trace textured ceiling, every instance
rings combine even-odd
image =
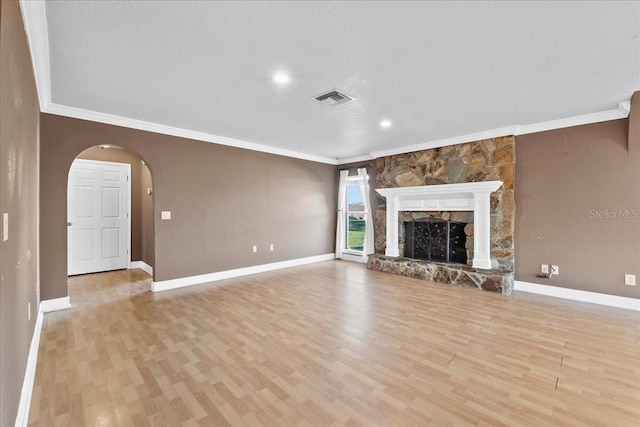
[[[611,110],[640,88],[640,2],[290,2],[54,1],[46,3],[51,94],[53,103],[330,158],[345,158],[515,125],[525,125]],[[351,103],[333,107],[317,103],[312,97],[334,87],[357,99]],[[271,76],[278,71],[290,72],[291,80],[287,86],[277,86]],[[394,123],[388,130],[379,127],[382,118]]]

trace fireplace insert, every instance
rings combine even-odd
[[[448,221],[437,218],[425,218],[418,220],[404,222],[405,240],[405,245],[404,256],[410,258],[422,259],[442,262],[467,264],[466,247],[466,235],[464,231],[465,224],[460,222]]]

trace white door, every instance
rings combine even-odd
[[[130,165],[126,164],[76,159],[72,164],[69,175],[68,190],[68,274],[73,275],[129,268],[129,186]]]

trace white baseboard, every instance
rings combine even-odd
[[[27,364],[25,372],[21,394],[15,425],[17,427],[28,426],[28,421],[36,370],[37,360],[41,333],[44,313],[67,309],[71,307],[69,296],[59,298],[41,301],[39,305],[38,313],[28,354]]]
[[[605,294],[552,286],[519,281],[514,281],[514,290],[532,293],[579,301],[614,307],[640,311],[640,299]]]
[[[151,276],[153,276],[153,268],[143,261],[134,261],[130,263],[130,269],[136,269],[136,268],[144,270],[145,272]]]
[[[18,411],[15,422],[15,427],[26,427],[28,423],[31,402],[34,384],[38,354],[43,318],[43,312],[39,310],[37,317],[29,350],[28,356],[19,404]]]
[[[163,281],[157,282],[152,282],[151,289],[154,292],[158,292],[222,280],[281,269],[335,259],[335,253],[327,254],[290,260],[224,271]]]
[[[44,300],[40,302],[40,307],[39,311],[43,313],[47,313],[49,312],[67,309],[71,307],[69,296],[58,298],[55,299]]]

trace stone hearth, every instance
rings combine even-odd
[[[462,287],[485,290],[505,294],[511,294],[513,289],[514,276],[513,272],[498,270],[475,269],[467,265],[460,264],[442,263],[398,257],[389,257],[378,254],[374,254],[369,257],[367,268],[383,272]]]

